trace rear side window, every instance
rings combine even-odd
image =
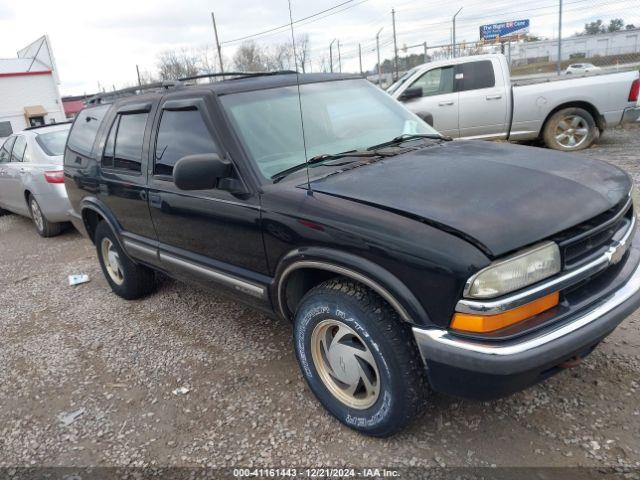
[[[12,148],[15,141],[16,137],[9,137],[4,143],[0,151],[0,163],[5,163],[10,161]]]
[[[108,105],[101,106],[85,109],[79,113],[74,123],[69,135],[68,146],[71,150],[85,155],[90,156],[92,152],[92,148],[99,128],[110,106]]]
[[[163,110],[156,141],[154,174],[171,176],[176,162],[184,156],[195,154],[214,153],[219,153],[219,149],[212,137],[199,111],[194,109],[191,110]]]
[[[27,145],[26,137],[22,136],[17,136],[13,149],[11,157],[11,162],[22,162]]]
[[[58,130],[56,131],[50,132],[37,135],[36,140],[37,143],[48,156],[58,156],[63,155],[66,141],[69,134],[69,130]]]
[[[486,60],[484,61],[471,62],[458,65],[456,73],[464,75],[462,79],[458,80],[458,91],[464,91],[481,89],[486,88],[490,88],[495,86],[495,79],[494,70],[491,60]]]
[[[118,115],[112,126],[106,143],[102,161],[103,167],[138,173],[141,172],[142,154],[145,128],[148,117],[148,113],[141,113]]]

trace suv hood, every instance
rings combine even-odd
[[[625,172],[607,163],[576,155],[539,148],[500,144],[481,141],[455,141],[415,150],[311,182],[314,191],[376,206],[438,225],[473,241],[489,255],[498,256],[544,239],[596,216],[615,206],[627,197],[632,182]]]

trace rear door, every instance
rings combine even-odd
[[[433,126],[441,133],[453,137],[459,137],[458,94],[455,90],[453,66],[446,66],[429,70],[421,75],[417,80],[408,85],[407,89],[419,88],[423,91],[421,97],[404,101],[400,98],[408,109],[428,122],[432,119]]]
[[[24,194],[24,189],[22,183],[22,177],[26,171],[23,161],[27,145],[27,139],[22,135],[17,135],[11,153],[10,160],[5,166],[4,180],[2,187],[4,191],[3,195],[8,208],[15,212],[25,215],[29,215],[28,205]]]
[[[11,159],[11,153],[16,137],[12,136],[5,140],[0,150],[0,206],[7,208],[8,206],[8,192],[9,188],[8,165]]]
[[[157,102],[128,103],[121,106],[108,117],[108,133],[99,157],[101,172],[98,197],[115,217],[122,229],[124,237],[132,237],[144,243],[152,244],[157,241],[147,202],[147,168],[149,152],[148,141],[151,134],[151,127],[156,109]]]
[[[499,59],[466,62],[456,66],[456,88],[459,93],[459,119],[460,137],[506,138],[507,134],[508,109],[509,101],[507,97],[505,79],[501,78],[501,71]]]
[[[232,162],[232,158],[226,153],[216,126],[218,122],[213,112],[217,111],[212,95],[193,93],[179,97],[167,97],[160,106],[151,144],[153,151],[149,168],[149,205],[160,244],[161,262],[176,275],[218,287],[222,286],[236,293],[241,292],[256,297],[258,306],[266,300],[266,291],[261,285],[268,281],[268,271],[260,227],[260,215],[259,198],[254,194],[235,194],[223,188],[199,191],[182,191],[173,183],[173,169],[177,161],[187,155],[213,153]]]

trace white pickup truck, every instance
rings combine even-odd
[[[550,80],[528,85],[512,85],[508,63],[503,54],[481,55],[483,56],[463,57],[424,64],[409,71],[386,91],[445,135],[458,138],[522,140],[543,139],[548,147],[566,151],[574,151],[589,147],[605,129],[629,122],[637,121],[640,116],[640,104],[638,96],[640,86],[639,71],[634,71]]]

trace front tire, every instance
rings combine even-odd
[[[57,223],[48,221],[42,211],[34,195],[29,195],[29,208],[34,225],[39,235],[46,238],[57,236],[65,229],[65,223]]]
[[[543,132],[543,138],[546,145],[550,148],[562,151],[577,151],[585,149],[591,146],[599,137],[599,130],[593,117],[587,110],[580,108],[573,107],[560,110],[551,116],[546,123]]]
[[[425,371],[409,327],[401,322],[396,313],[378,295],[361,285],[346,279],[337,278],[323,283],[309,291],[301,301],[296,313],[294,331],[294,340],[296,355],[304,377],[312,391],[325,408],[343,424],[366,435],[384,437],[399,431],[418,415],[423,404],[427,386]]]
[[[114,233],[106,222],[102,221],[96,226],[95,240],[99,261],[103,272],[114,293],[123,298],[129,300],[139,299],[153,292],[156,286],[154,271],[147,267],[134,263],[122,249]]]

